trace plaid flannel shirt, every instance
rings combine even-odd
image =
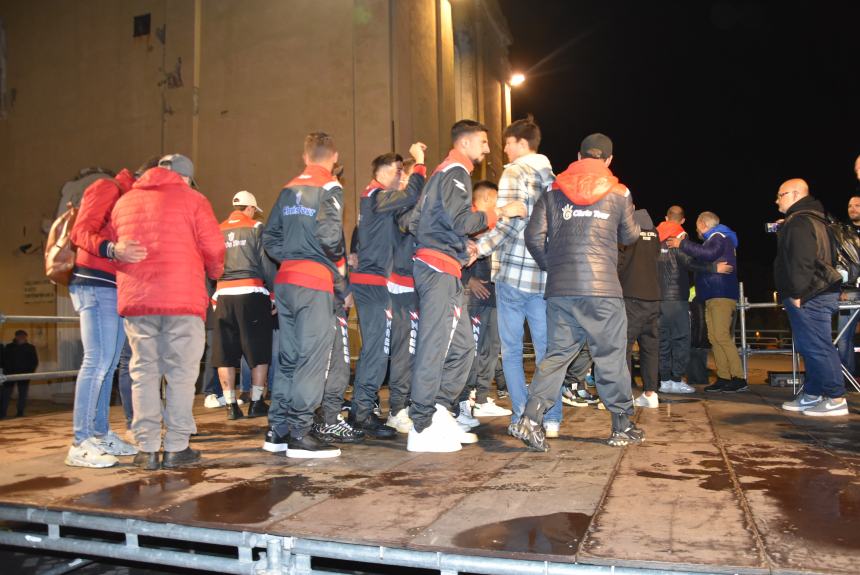
[[[493,253],[492,271],[493,281],[506,283],[522,291],[529,293],[543,293],[546,281],[546,273],[542,271],[527,250],[524,238],[524,232],[529,218],[512,218],[506,221],[499,220],[494,228],[477,240],[478,251],[482,257]],[[497,206],[501,206],[514,201],[521,201],[526,205],[528,217],[530,217],[535,204],[540,197],[549,187],[553,180],[547,181],[541,178],[541,174],[524,162],[516,161],[506,165],[499,182]]]

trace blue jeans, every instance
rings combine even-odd
[[[804,392],[810,395],[838,398],[844,396],[845,388],[838,353],[832,342],[832,316],[838,308],[838,293],[823,293],[813,298],[797,308],[787,298],[782,301],[788,316],[796,349],[804,359],[805,369]]]
[[[542,294],[536,294],[525,292],[503,282],[496,282],[496,293],[499,337],[501,341],[502,364],[505,378],[512,404],[512,422],[517,422],[523,414],[528,397],[523,366],[523,353],[524,321],[528,321],[529,328],[536,358],[536,365],[540,363],[545,355],[547,344],[547,331],[546,302]],[[544,422],[562,422],[562,412],[561,389],[557,401],[544,417]]]
[[[131,429],[131,425],[133,418],[132,395],[131,386],[132,388],[132,381],[129,371],[129,367],[132,354],[129,342],[126,340],[122,348],[119,359],[118,368],[118,386],[120,398],[126,420],[127,429]]]
[[[109,432],[109,405],[113,376],[125,339],[125,332],[117,308],[117,290],[112,287],[101,287],[82,285],[72,285],[69,289],[73,307],[80,317],[81,338],[84,350],[83,359],[77,376],[73,417],[74,445],[92,437],[100,437]]]
[[[853,320],[851,318],[854,313],[860,311],[856,309],[839,310],[837,328],[837,333],[841,332],[846,325],[843,335],[838,339],[837,344],[838,351],[841,362],[851,374],[855,374],[855,363],[854,336],[856,331],[857,325],[860,320],[860,313],[857,313]],[[860,293],[854,292],[849,292],[846,303],[860,303]]]

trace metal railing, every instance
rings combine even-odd
[[[55,316],[33,315],[8,315],[0,313],[0,326],[6,323],[25,323],[29,324],[38,323],[72,323],[79,322],[80,318],[77,316]],[[31,381],[39,381],[77,377],[78,370],[64,370],[62,371],[53,371],[17,374],[0,374],[0,383],[26,380]]]

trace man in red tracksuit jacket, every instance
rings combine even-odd
[[[117,264],[118,310],[125,319],[125,327],[132,352],[130,368],[134,409],[132,429],[140,451],[134,461],[144,469],[174,468],[198,461],[201,453],[189,447],[189,438],[197,430],[192,411],[194,392],[205,341],[204,322],[209,301],[205,278],[216,279],[223,274],[225,246],[211,205],[204,195],[193,189],[193,165],[187,157],[177,154],[162,157],[158,166],[147,171],[117,202],[111,214],[111,240],[122,242],[126,238],[134,238],[146,251],[146,259],[137,263]],[[161,404],[161,376],[167,379],[166,405]],[[162,443],[162,412],[165,426],[163,463],[159,461]]]
[[[342,225],[343,189],[331,172],[338,158],[332,137],[317,131],[305,137],[303,158],[306,169],[283,188],[265,226],[262,242],[268,254],[281,264],[275,279],[276,304],[278,309],[280,362],[273,381],[268,430],[263,449],[273,452],[285,451],[288,458],[324,458],[340,456],[340,450],[312,434],[315,409],[321,405],[334,335],[334,274],[345,275],[345,250]]]
[[[456,402],[465,383],[475,354],[475,346],[469,320],[462,317],[464,291],[461,282],[461,268],[478,254],[468,239],[469,235],[494,226],[498,216],[523,216],[526,208],[522,202],[514,202],[491,212],[473,211],[471,175],[475,163],[480,162],[489,151],[486,126],[472,120],[460,120],[452,126],[452,149],[427,182],[421,202],[411,226],[414,230],[417,244],[413,274],[419,299],[420,322],[411,391],[412,404],[410,410],[413,427],[409,432],[407,447],[412,452],[449,452],[461,449],[461,443],[475,443],[478,437],[459,428],[450,411]]]

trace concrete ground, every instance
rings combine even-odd
[[[860,398],[852,393],[850,417],[817,419],[782,411],[778,404],[791,397],[791,390],[761,385],[767,370],[785,369],[785,358],[754,359],[749,380],[756,383],[747,393],[662,396],[660,409],[637,411],[638,422],[648,435],[644,444],[617,450],[602,442],[609,432],[609,414],[598,409],[565,407],[561,434],[547,454],[532,453],[504,432],[509,418],[490,418],[476,430],[481,441],[454,454],[412,454],[405,450],[405,437],[344,447],[341,458],[316,461],[289,460],[260,450],[265,421],[259,418],[228,422],[223,411],[204,409],[200,396],[195,409],[199,432],[192,445],[204,451],[205,462],[191,469],[147,473],[132,467],[130,457],[114,468],[96,470],[66,467],[62,462],[71,439],[71,413],[44,414],[0,422],[4,464],[0,472],[0,503],[89,512],[184,524],[428,550],[594,564],[736,573],[860,573]],[[111,410],[114,429],[122,429],[120,407]]]

